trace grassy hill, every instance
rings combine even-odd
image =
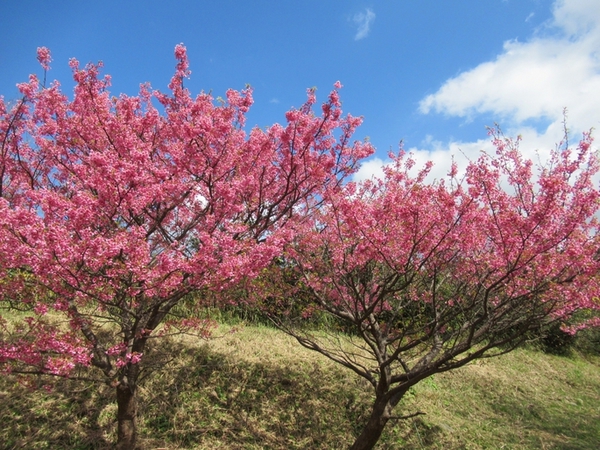
[[[162,368],[142,383],[140,428],[143,447],[151,449],[345,449],[367,416],[371,397],[370,387],[352,373],[301,347],[287,335],[267,327],[246,326],[233,330],[223,324],[210,341],[172,340],[166,352],[155,350],[145,356]],[[379,449],[591,449],[600,447],[600,359],[579,356],[561,357],[525,349],[520,349],[503,357],[480,361],[455,371],[437,375],[415,387],[398,407],[398,415],[420,412],[426,413],[411,419],[389,424],[379,445]],[[79,381],[40,379],[34,382],[48,389],[33,389],[10,375],[0,378],[0,448],[13,449],[94,449],[109,448],[115,437],[115,404],[110,403],[112,388]]]

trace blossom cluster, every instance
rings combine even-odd
[[[204,92],[193,98],[183,83],[191,74],[185,46],[175,46],[176,68],[166,93],[143,84],[138,96],[110,96],[111,78],[101,74],[102,63],[83,66],[74,58],[69,62],[75,84],[72,99],[63,93],[58,82],[42,86],[35,75],[18,86],[23,100],[12,106],[0,101],[0,300],[20,293],[35,315],[64,318],[52,332],[38,324],[2,344],[2,363],[13,361],[35,365],[48,372],[66,374],[78,364],[92,364],[112,378],[115,366],[123,375],[139,362],[148,338],[170,326],[204,333],[211,328],[203,322],[173,319],[168,312],[195,292],[223,290],[244,279],[254,277],[275,258],[294,234],[298,224],[309,211],[316,209],[325,192],[335,190],[357,169],[358,161],[374,151],[368,143],[350,140],[361,119],[342,114],[337,84],[317,115],[313,110],[317,97],[312,89],[304,106],[286,113],[287,124],[245,130],[245,116],[253,103],[252,88],[227,91],[224,101]],[[45,293],[36,298],[29,297],[13,273],[26,273]],[[38,48],[37,57],[45,72],[50,69],[51,55],[47,48]],[[104,333],[104,323],[112,323],[119,332]],[[44,357],[47,352],[57,355],[55,359]]]

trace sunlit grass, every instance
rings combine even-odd
[[[140,393],[140,433],[143,446],[148,449],[347,449],[367,416],[371,394],[370,387],[352,373],[301,347],[287,335],[267,327],[245,326],[234,332],[228,326],[221,326],[210,341],[195,341],[190,338],[172,339],[167,348],[152,349],[146,357],[159,359],[163,350],[177,356],[174,361],[142,382]],[[413,388],[398,408],[398,415],[422,411],[425,415],[388,425],[378,449],[592,449],[600,442],[600,361],[574,356],[570,358],[548,355],[524,348],[499,358],[479,361],[456,371],[436,375]],[[24,386],[13,376],[3,376],[0,383],[0,448],[56,448],[89,449],[110,448],[116,436],[116,406],[112,403],[113,393],[111,387],[67,380],[41,379],[36,383],[53,386],[51,391]]]

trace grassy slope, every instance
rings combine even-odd
[[[269,328],[247,327],[231,334],[225,326],[220,328],[220,338],[202,343],[172,342],[168,352],[178,356],[173,362],[146,380],[140,393],[142,402],[140,425],[144,448],[187,449],[342,449],[347,447],[367,414],[371,393],[368,386],[353,374],[302,348],[289,337]],[[398,415],[422,411],[427,414],[388,425],[379,449],[593,449],[600,443],[600,362],[546,355],[528,350],[519,350],[500,358],[480,361],[456,371],[437,375],[414,388],[399,407]],[[16,378],[4,376],[0,380],[0,448],[109,448],[115,436],[114,418],[116,410],[109,387],[64,380],[44,380],[38,382],[54,385],[51,391],[30,389],[16,382]]]

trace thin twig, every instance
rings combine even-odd
[[[421,415],[426,415],[426,413],[418,411],[412,414],[407,415],[403,416],[392,416],[388,419],[393,420],[403,420],[415,417]]]

